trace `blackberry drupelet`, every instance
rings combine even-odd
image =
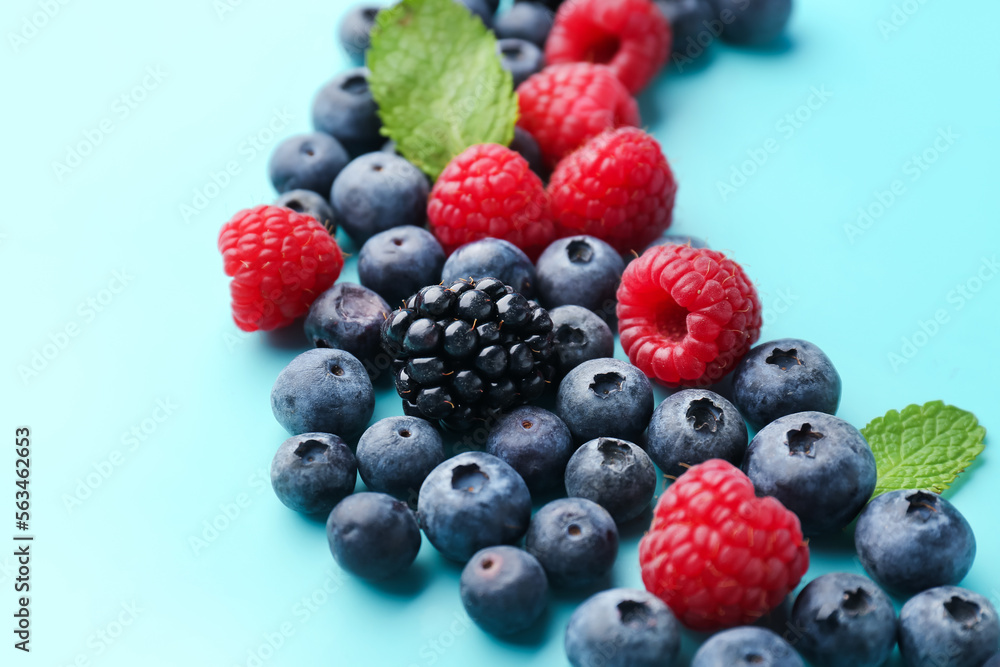
[[[554,345],[551,319],[546,310],[497,279],[488,277],[477,280],[460,280],[448,286],[434,285],[425,287],[407,300],[404,307],[391,313],[382,326],[382,346],[393,357],[397,389],[406,414],[440,422],[449,428],[464,430],[506,409],[533,401],[542,395],[555,372],[550,360]]]

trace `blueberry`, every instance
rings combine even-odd
[[[337,232],[332,208],[324,196],[310,190],[298,189],[285,192],[276,199],[273,205],[281,206],[312,217],[322,224],[333,235]]]
[[[312,119],[315,129],[337,138],[352,157],[380,149],[385,139],[380,133],[381,122],[377,114],[377,106],[368,85],[369,71],[362,66],[344,71],[326,84],[315,96],[312,107]]]
[[[892,602],[887,595],[870,580],[859,575],[841,572],[823,575],[813,580],[799,593],[793,608],[792,623],[798,637],[797,648],[816,667],[878,667],[887,660],[896,644],[896,615]]]
[[[619,254],[607,243],[590,236],[575,236],[557,240],[550,244],[538,259],[537,266],[538,292],[540,301],[548,308],[565,305],[577,305],[591,310],[606,320],[611,321],[615,318],[616,293],[625,265]]]
[[[899,618],[898,642],[905,667],[969,667],[982,664],[1000,649],[1000,625],[995,607],[983,596],[963,588],[944,586],[927,590],[911,598],[902,608]]]
[[[349,162],[349,155],[336,139],[320,132],[313,133],[296,135],[281,142],[272,153],[268,166],[269,176],[274,188],[279,194],[294,190],[307,190],[326,196],[335,178]]]
[[[341,349],[310,349],[298,355],[281,371],[271,391],[271,407],[276,420],[291,434],[314,432],[334,433],[347,440],[353,439],[365,429],[374,411],[374,393],[370,379],[362,364],[353,356]]]
[[[741,465],[748,446],[748,431],[743,418],[734,406],[719,394],[703,389],[687,389],[670,395],[656,408],[650,421],[646,444],[649,455],[665,474],[676,478],[682,474],[686,468],[714,458],[724,459],[737,466]]]
[[[370,580],[382,580],[402,572],[410,566],[418,554],[421,543],[421,535],[413,514],[406,504],[388,495],[380,493],[364,492],[350,496],[336,506],[327,518],[326,531],[331,552],[341,568],[359,577]]]
[[[458,281],[471,279],[477,281],[482,278],[490,277],[495,278],[510,286],[516,291],[527,298],[533,297],[536,277],[534,266],[523,251],[507,241],[494,238],[487,238],[464,245],[455,250],[445,263],[442,273],[443,284],[450,284]]]
[[[359,440],[356,452],[360,476],[369,490],[388,494],[415,505],[421,484],[430,472],[445,460],[445,456],[441,436],[429,422],[415,417],[395,416],[380,420],[367,429]]]
[[[478,17],[486,28],[492,28],[493,22],[493,16],[497,8],[486,0],[455,0],[456,3],[463,6],[474,16]]]
[[[593,312],[580,306],[566,305],[548,311],[552,320],[555,344],[555,353],[559,372],[564,375],[586,361],[612,357],[614,350],[614,336],[608,324]]]
[[[799,412],[813,411],[835,414],[839,403],[841,392],[841,379],[829,358],[816,346],[804,340],[785,338],[761,344],[751,349],[735,369],[733,376],[733,402],[755,430],[759,430],[779,417]]]
[[[398,304],[424,286],[438,282],[445,262],[445,253],[438,242],[431,233],[419,227],[409,225],[392,228],[376,234],[368,239],[361,248],[358,263],[358,273],[361,284],[377,292],[390,304]]]
[[[510,546],[492,546],[480,550],[471,558],[462,571],[460,582],[460,595],[465,610],[476,624],[485,631],[495,635],[508,635],[526,630],[540,618],[547,604],[548,584],[544,571],[537,559],[521,549]]]
[[[500,57],[502,67],[511,73],[515,88],[532,75],[540,71],[544,66],[544,56],[542,50],[536,45],[531,42],[517,38],[506,38],[498,40],[496,47],[497,53]]]
[[[581,443],[600,437],[614,437],[635,441],[645,431],[653,411],[653,396],[652,387],[647,377],[635,367],[623,361],[609,358],[586,361],[572,370],[560,383],[556,401],[556,412],[568,426],[576,441]]]
[[[485,447],[486,451],[511,465],[523,478],[531,493],[536,494],[561,486],[566,465],[573,453],[574,447],[569,429],[555,414],[536,406],[523,406],[499,417],[488,434]]]
[[[357,467],[354,455],[340,437],[326,433],[313,432],[293,436],[284,441],[273,458],[270,471],[272,487],[279,500],[288,507],[296,511],[312,515],[325,515],[340,501],[353,492],[356,483]]]
[[[429,187],[426,177],[421,171],[403,158],[382,152],[375,152],[360,156],[349,163],[334,182],[330,195],[337,222],[359,247],[375,234],[403,225],[424,225]]]
[[[680,626],[670,609],[661,600],[644,590],[617,588],[597,593],[586,600],[574,611],[566,628],[564,643],[567,657],[573,667],[669,667],[675,664],[680,648]]]
[[[510,145],[510,149],[520,154],[528,163],[530,169],[538,176],[544,178],[548,173],[542,155],[541,150],[537,142],[531,134],[518,126],[515,126],[513,139]]]
[[[709,638],[698,650],[693,657],[690,667],[804,667],[804,662],[788,642],[772,631],[756,627],[739,627],[720,632]]]
[[[860,432],[844,420],[821,412],[803,412],[783,417],[771,423],[758,433],[750,443],[742,468],[753,483],[758,496],[773,496],[799,517],[804,534],[815,535],[840,530],[849,524],[869,500],[876,484],[876,465],[871,449]]]
[[[567,494],[572,497],[581,497],[596,502],[607,510],[619,525],[640,515],[650,503],[656,488],[656,472],[648,455],[634,443],[618,439],[601,437],[583,444],[572,456],[566,468],[565,483]]]
[[[349,8],[341,20],[338,30],[339,41],[346,53],[358,64],[363,63],[365,54],[370,45],[370,34],[381,6],[376,4],[363,3]]]
[[[525,549],[539,560],[546,572],[549,582],[554,586],[564,588],[585,588],[597,583],[609,573],[617,556],[619,539],[618,530],[612,517],[602,506],[583,498],[563,498],[547,503],[531,519],[526,538]]]
[[[655,0],[657,5],[670,25],[672,32],[672,53],[677,54],[688,52],[700,53],[705,47],[699,38],[712,40],[716,37],[709,29],[717,15],[715,11],[711,0]]]
[[[792,0],[713,0],[717,14],[723,22],[722,38],[726,41],[735,44],[755,46],[767,45],[775,41],[783,32],[792,12]],[[724,20],[726,13],[730,14],[730,20]]]
[[[983,667],[1000,667],[1000,653],[997,653],[984,664]]]
[[[392,309],[379,295],[367,288],[351,283],[338,282],[321,294],[313,303],[305,320],[304,326],[306,338],[316,347],[341,349],[351,353],[361,362],[372,361],[381,349],[380,332],[381,326]]]
[[[494,23],[494,31],[498,38],[504,39],[511,38],[518,38],[530,42],[543,49],[554,20],[554,13],[543,4],[536,2],[519,2],[497,18]]]
[[[428,475],[420,488],[418,502],[418,521],[433,546],[449,559],[464,562],[482,548],[515,542],[523,536],[528,527],[531,511],[531,499],[527,486],[514,469],[497,457],[481,452],[465,452],[443,462]]]
[[[889,590],[904,595],[911,595],[928,588],[959,583],[971,569],[976,553],[976,541],[971,527],[962,514],[948,501],[934,493],[917,490],[896,490],[881,495],[872,500],[859,516],[855,532],[855,544],[861,563],[874,579]]]

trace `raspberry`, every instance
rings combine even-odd
[[[553,214],[564,235],[583,234],[594,236],[607,242],[620,252],[644,248],[670,226],[677,185],[668,163],[655,139],[638,128],[626,127],[606,132],[588,141],[584,146],[561,161],[550,178],[549,192]]]
[[[548,166],[554,167],[560,159],[605,130],[627,125],[639,126],[640,118],[637,103],[608,67],[586,63],[574,63],[546,67],[543,71],[529,78],[518,87],[519,107],[519,125],[534,137]]]
[[[555,237],[555,226],[551,219],[544,185],[522,156],[506,147],[495,144],[480,144],[472,146],[450,161],[439,177],[430,194],[427,213],[431,229],[447,253],[466,243],[488,237],[503,239],[517,246],[534,260]]]
[[[576,0],[560,5],[545,48],[545,59],[550,65],[583,61],[606,64],[633,95],[642,90],[665,64],[671,47],[671,28],[660,10],[649,0]]]
[[[662,494],[655,509],[652,525],[639,544],[639,556],[644,584],[649,591],[664,601],[686,627],[699,631],[712,631],[727,627],[751,623],[779,605],[798,584],[809,565],[809,551],[796,515],[772,497],[757,498],[750,479],[733,465],[720,459],[713,459],[688,469]]]
[[[650,248],[627,266],[617,293],[620,341],[631,362],[648,375],[670,386],[704,386],[719,380],[740,361],[760,335],[762,309],[755,288],[739,265],[718,251],[669,244]]]
[[[288,324],[307,313],[312,302],[337,280],[344,263],[339,247],[324,227],[314,218],[283,207],[261,205],[240,211],[221,228],[217,245],[223,256],[225,273],[233,278],[231,288],[233,317],[238,327],[244,331],[271,330]]]

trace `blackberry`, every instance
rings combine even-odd
[[[433,285],[425,287],[405,301],[405,307],[392,311],[381,327],[382,346],[394,359],[395,384],[407,415],[438,421],[449,428],[464,430],[509,408],[534,401],[542,395],[556,373],[550,359],[554,349],[553,324],[546,310],[497,279],[488,277],[477,280],[461,280],[449,286]]]

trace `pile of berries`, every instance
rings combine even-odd
[[[957,508],[939,495],[918,489],[897,490],[875,497],[875,455],[859,431],[836,415],[843,385],[832,362],[816,344],[790,337],[758,344],[763,313],[755,287],[739,263],[694,238],[668,236],[677,181],[657,141],[642,129],[635,98],[672,56],[679,68],[717,36],[737,44],[763,44],[779,38],[791,11],[790,0],[591,0],[519,2],[499,17],[490,0],[458,0],[499,36],[498,55],[517,85],[520,113],[512,145],[476,144],[455,156],[434,183],[384,141],[364,66],[343,72],[318,92],[311,111],[315,130],[280,143],[268,164],[278,201],[238,213],[219,233],[236,324],[248,332],[301,323],[311,345],[280,373],[271,392],[272,413],[290,435],[272,459],[271,482],[280,502],[299,512],[325,518],[329,548],[341,568],[369,581],[405,575],[426,538],[444,557],[464,564],[458,595],[470,617],[486,632],[509,636],[540,624],[552,588],[594,592],[575,610],[565,630],[565,650],[572,665],[676,665],[683,628],[714,633],[694,656],[693,667],[727,665],[882,665],[898,643],[906,665],[993,666],[1000,662],[1000,623],[989,599],[957,586],[970,570],[977,550],[973,530]],[[809,537],[836,534],[854,522],[857,558],[871,578],[840,572],[816,577],[792,598],[809,569]],[[644,590],[608,587],[623,524],[646,522],[657,488],[657,468],[668,481],[638,548]],[[349,12],[339,30],[348,55],[363,59],[378,7],[361,5]],[[379,382],[395,385],[402,414],[371,423]],[[358,248],[358,284],[336,281],[344,264],[336,233]],[[680,389],[655,406],[652,381]],[[910,598],[898,616],[884,589]],[[615,329],[630,363],[613,358]],[[358,475],[368,490],[354,493]]]

